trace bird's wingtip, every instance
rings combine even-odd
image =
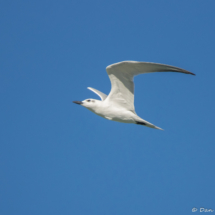
[[[191,72],[189,72],[189,74],[196,76],[197,75]]]

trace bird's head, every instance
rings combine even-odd
[[[73,101],[73,103],[78,104],[84,107],[85,107],[90,110],[93,111],[99,106],[101,102],[100,100],[92,99],[85,99],[87,100],[79,101]]]

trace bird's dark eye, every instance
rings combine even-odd
[[[90,102],[92,100],[87,100],[87,102]]]

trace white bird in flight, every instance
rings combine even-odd
[[[136,75],[154,72],[178,72],[187,74],[196,75],[195,74],[180,68],[175,67],[163,64],[143,62],[131,61],[125,61],[117,63],[108,66],[106,69],[111,82],[111,90],[108,96],[105,94],[93,88],[89,87],[87,88],[97,94],[102,100],[91,99],[87,99],[83,101],[74,101],[74,103],[78,104],[88,109],[94,113],[106,119],[124,123],[132,123],[146,126],[152,128],[164,130],[141,118],[136,114],[134,106],[134,84],[133,79]]]

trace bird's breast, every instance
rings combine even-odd
[[[100,116],[109,120],[117,121],[120,122],[129,123],[133,123],[134,121],[133,113],[127,110],[120,108],[112,106],[105,107],[105,106],[101,108],[99,108],[96,110],[95,111],[96,114]]]

